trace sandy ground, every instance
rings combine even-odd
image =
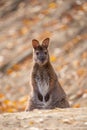
[[[32,112],[28,113],[29,112],[24,112],[8,114],[8,113],[0,115],[0,130],[10,130],[8,129],[15,130],[13,129],[20,130],[18,129],[25,130],[71,130],[69,129],[74,130],[87,130],[87,108],[74,108],[72,109],[62,109],[48,110],[44,111],[46,110],[40,111],[36,110]]]

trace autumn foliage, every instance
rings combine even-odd
[[[87,1],[73,1],[75,0],[69,1],[70,0],[62,1],[57,1],[53,2],[33,0],[32,1],[24,0],[21,2],[17,3],[17,7],[15,7],[14,11],[12,10],[14,6],[14,1],[16,0],[5,2],[4,1],[0,5],[1,9],[0,10],[0,30],[1,28],[0,35],[0,113],[9,112],[24,111],[26,106],[27,100],[30,90],[29,79],[29,75],[32,65],[32,54],[31,39],[35,38],[41,41],[47,37],[51,37],[50,49],[49,47],[50,55],[50,59],[55,69],[61,83],[68,96],[71,107],[77,108],[82,107],[87,107],[87,54],[87,23],[86,19],[87,9]],[[7,5],[7,8],[4,7]]]

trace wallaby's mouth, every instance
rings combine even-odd
[[[47,60],[40,60],[39,63],[39,65],[45,65],[47,62]]]
[[[42,63],[44,63],[46,61],[43,59],[39,61]]]
[[[47,62],[47,60],[37,60],[36,58],[35,62],[40,65],[41,65],[41,66],[46,64]]]
[[[43,57],[39,57],[39,61],[42,63],[44,63],[46,59]]]
[[[41,62],[40,60],[41,64],[45,64],[46,63],[43,59]]]

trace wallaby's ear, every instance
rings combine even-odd
[[[32,40],[32,45],[35,50],[39,45],[39,41],[35,39]]]
[[[43,47],[48,48],[49,44],[49,40],[51,39],[47,38],[43,40],[42,45]]]

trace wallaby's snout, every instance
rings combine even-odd
[[[41,55],[39,58],[42,63],[46,60],[45,59],[44,55]]]
[[[45,63],[43,62],[47,61],[48,58],[47,53],[46,55],[44,51],[41,52],[39,52],[39,55],[37,57],[41,63]]]

